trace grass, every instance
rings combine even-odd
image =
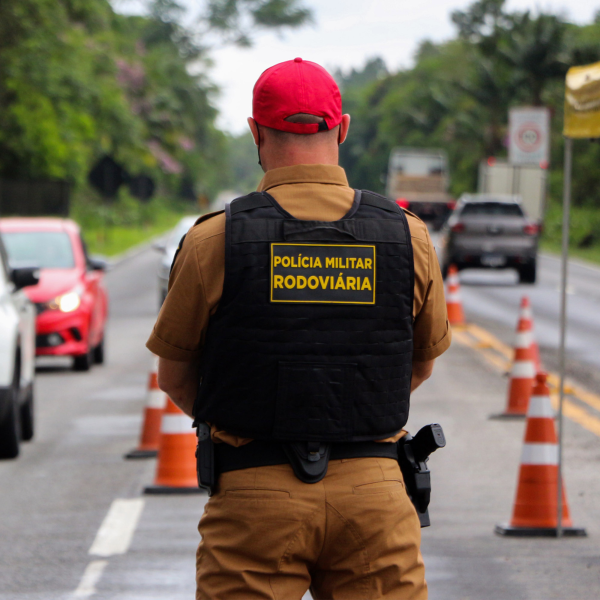
[[[120,254],[133,247],[173,228],[182,217],[183,213],[173,213],[159,223],[138,227],[110,226],[103,228],[84,228],[83,233],[90,253],[102,255],[110,257]]]
[[[600,265],[600,208],[573,206],[571,210],[570,223],[570,244],[569,253],[571,257],[580,258]],[[541,241],[541,248],[546,251],[561,254],[562,234],[562,205],[551,203],[546,214],[544,231]]]
[[[593,263],[600,264],[600,246],[594,246],[590,248],[585,248],[585,249],[574,247],[571,245],[569,249],[569,257],[574,258],[579,258]],[[559,255],[561,254],[562,250],[561,243],[542,239],[540,246],[542,250]]]
[[[111,257],[122,253],[135,246],[172,229],[182,217],[188,214],[199,214],[199,209],[193,204],[175,199],[157,196],[147,203],[142,203],[123,192],[115,202],[108,203],[89,194],[82,194],[74,199],[71,215],[80,225],[90,253]]]

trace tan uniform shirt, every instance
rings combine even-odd
[[[169,291],[147,345],[149,350],[160,357],[177,361],[199,361],[210,317],[217,310],[223,288],[225,264],[225,216],[222,211],[194,226],[187,235],[173,267],[169,282]],[[257,191],[268,191],[282,207],[294,217],[303,220],[335,221],[340,219],[351,209],[354,199],[354,190],[349,187],[345,172],[341,167],[328,165],[299,165],[275,169],[265,173]],[[451,334],[448,325],[443,283],[437,258],[425,224],[410,212],[406,212],[413,245],[415,280],[414,292],[413,361],[429,361],[439,356],[450,346]]]

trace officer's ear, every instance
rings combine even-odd
[[[345,141],[347,136],[350,124],[351,118],[349,114],[345,114],[342,116],[342,120],[339,127],[340,127],[339,132],[338,143],[341,144]]]
[[[258,126],[256,122],[252,117],[248,117],[247,121],[253,137],[255,145],[258,146],[260,145],[260,142]]]

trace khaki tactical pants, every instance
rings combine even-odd
[[[423,561],[420,554],[420,526],[416,512],[405,491],[401,473],[396,461],[385,458],[356,458],[331,461],[326,477],[318,484],[304,484],[296,478],[289,465],[268,466],[224,473],[220,478],[218,493],[209,499],[199,525],[202,538],[197,554],[197,600],[300,600],[309,588],[315,600],[369,600],[374,599],[427,600]]]

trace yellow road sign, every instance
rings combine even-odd
[[[600,62],[593,64],[569,69],[566,78],[564,136],[572,138],[600,138]]]

